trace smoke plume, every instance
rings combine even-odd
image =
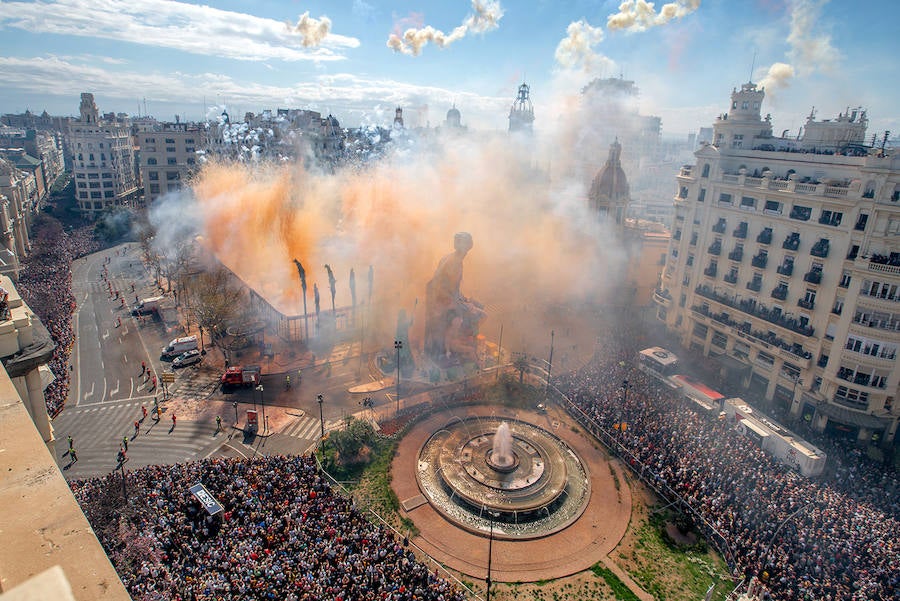
[[[780,62],[776,62],[770,66],[767,73],[759,83],[768,92],[776,92],[789,86],[795,74],[794,68],[788,64]]]
[[[309,287],[328,285],[325,263],[331,266],[339,283],[336,302],[339,307],[350,304],[349,269],[365,274],[371,264],[375,272],[373,328],[393,329],[399,307],[413,315],[416,329],[424,325],[425,287],[441,257],[452,252],[455,232],[471,232],[475,246],[466,259],[462,293],[486,303],[492,328],[505,321],[508,333],[511,328],[542,327],[536,314],[516,319],[516,313],[576,300],[602,302],[623,261],[608,240],[610,236],[589,213],[584,185],[567,180],[548,184],[503,136],[476,139],[448,140],[441,148],[388,158],[366,170],[322,175],[303,170],[302,166],[207,163],[193,182],[203,241],[208,250],[286,315],[302,314],[301,292],[293,259],[303,262]]]
[[[397,52],[412,56],[418,56],[425,45],[432,43],[443,48],[464,37],[470,32],[477,33],[484,33],[498,28],[504,12],[498,1],[492,0],[472,0],[472,7],[474,14],[469,15],[462,24],[454,28],[449,34],[430,26],[406,29],[401,36],[396,33],[391,33],[386,45]]]
[[[643,0],[626,0],[619,5],[619,12],[608,16],[607,21],[607,29],[612,30],[623,29],[629,31],[643,31],[657,26],[664,25],[675,19],[680,19],[696,11],[700,5],[700,0],[678,0],[663,5],[657,14],[654,3]]]
[[[565,68],[580,68],[589,73],[598,72],[602,74],[610,72],[615,68],[615,63],[606,56],[596,53],[592,48],[602,41],[604,36],[602,28],[590,26],[584,19],[570,23],[567,28],[567,37],[560,41],[555,52],[555,58],[558,64]]]
[[[287,24],[290,30],[300,35],[302,47],[318,47],[328,35],[331,28],[331,21],[326,15],[318,19],[309,16],[309,10],[300,16],[298,22],[294,25]]]
[[[823,0],[793,0],[792,7],[790,32],[787,39],[790,48],[788,56],[799,74],[805,75],[820,71],[829,71],[840,59],[840,52],[831,45],[831,37],[825,34],[814,34],[815,24],[819,21]]]

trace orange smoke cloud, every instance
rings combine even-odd
[[[512,152],[508,137],[450,142],[438,151],[423,151],[416,157],[400,154],[361,173],[348,171],[330,175],[313,174],[296,165],[207,164],[193,182],[205,243],[229,268],[286,314],[302,314],[301,290],[293,258],[300,260],[306,270],[309,293],[309,312],[313,312],[312,286],[318,282],[323,310],[330,309],[330,295],[324,263],[333,266],[337,280],[337,307],[350,305],[349,270],[355,268],[358,302],[364,301],[368,295],[367,274],[369,265],[374,265],[374,302],[386,327],[392,327],[399,308],[411,309],[418,298],[417,323],[425,304],[425,287],[441,257],[453,251],[453,235],[460,230],[472,233],[475,246],[466,258],[462,292],[485,303],[505,307],[554,303],[565,299],[590,297],[596,301],[610,283],[618,261],[617,250],[603,245],[607,238],[588,214],[584,194],[555,188]]]

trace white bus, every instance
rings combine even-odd
[[[652,347],[640,351],[638,357],[638,366],[640,370],[659,379],[666,384],[674,387],[669,378],[674,375],[678,366],[678,357],[672,352],[660,347]]]

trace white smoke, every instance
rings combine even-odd
[[[815,24],[819,22],[822,5],[828,0],[791,0],[791,26],[787,40],[789,47],[787,54],[792,64],[781,62],[772,64],[760,84],[772,93],[789,86],[795,75],[805,76],[820,71],[829,71],[841,58],[840,52],[832,46],[830,35],[814,33]]]
[[[611,59],[594,51],[593,47],[600,43],[604,37],[602,28],[592,26],[582,19],[569,24],[567,28],[567,37],[560,41],[555,52],[555,58],[558,64],[565,68],[581,68],[586,72],[608,73],[614,70],[615,64]]]
[[[474,14],[469,15],[460,26],[455,27],[449,34],[434,28],[430,25],[419,29],[409,28],[401,36],[395,33],[391,34],[387,42],[387,46],[395,51],[411,56],[418,56],[425,45],[432,43],[442,48],[466,36],[467,32],[482,33],[497,29],[504,12],[498,1],[492,0],[472,0],[472,7]]]
[[[794,66],[780,62],[776,62],[770,66],[767,73],[759,83],[768,92],[774,92],[778,90],[783,89],[789,86],[795,74]]]
[[[328,35],[331,28],[331,21],[327,16],[323,16],[318,19],[309,16],[309,10],[300,16],[298,21],[295,26],[288,24],[289,29],[293,32],[300,34],[302,47],[318,47]]]
[[[828,0],[792,0],[791,27],[787,40],[790,47],[788,55],[800,75],[810,74],[819,71],[828,71],[840,60],[841,56],[838,50],[831,45],[831,37],[825,34],[816,35],[813,31],[815,24],[820,20],[821,6]]]
[[[644,31],[653,27],[664,25],[674,19],[680,19],[694,12],[699,8],[701,0],[678,0],[663,5],[658,14],[655,10],[655,3],[644,0],[624,0],[619,7],[619,12],[608,16],[607,21],[607,29],[612,30],[624,29],[630,31]]]

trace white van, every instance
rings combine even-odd
[[[163,359],[170,359],[178,356],[187,351],[198,349],[198,343],[197,336],[190,336],[173,339],[162,351],[160,358]]]

